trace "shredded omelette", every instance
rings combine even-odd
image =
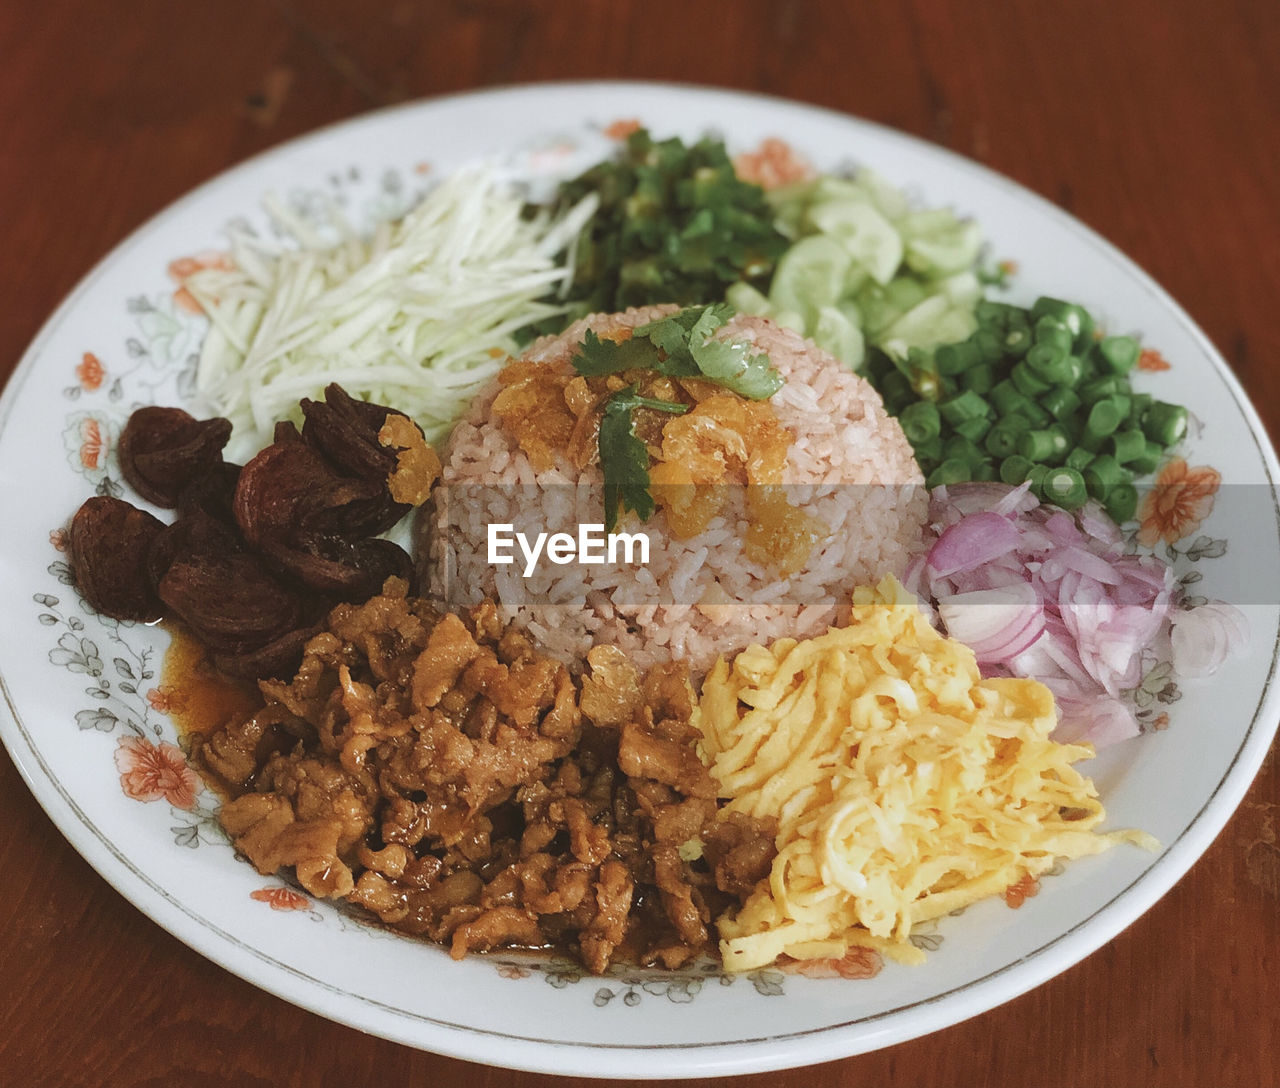
[[[1064,860],[1098,853],[1121,841],[1156,849],[1155,839],[1139,831],[1097,832],[1105,814],[1094,785],[1071,765],[1094,754],[1091,746],[1058,744],[1049,738],[1057,720],[1052,693],[1032,679],[981,678],[972,650],[934,630],[911,596],[891,577],[855,592],[851,624],[805,641],[786,639],[745,650],[730,665],[721,659],[706,680],[695,721],[702,733],[702,752],[731,811],[778,819],[778,854],[771,872],[737,913],[719,919],[721,955],[728,970],[752,970],[785,955],[797,959],[840,957],[852,946],[871,946],[904,963],[925,958],[909,941],[914,926],[995,894]]]

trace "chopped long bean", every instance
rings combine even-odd
[[[873,350],[867,370],[891,413],[898,415],[929,484],[998,479],[1013,484],[1028,481],[1044,500],[1072,510],[1092,496],[1119,521],[1129,520],[1137,508],[1136,478],[1156,470],[1168,449],[1186,436],[1188,410],[1132,389],[1129,378],[1142,351],[1137,339],[1123,335],[1101,336],[1087,310],[1064,300],[1041,298],[1030,309],[986,299],[974,308],[978,329],[969,339],[928,350],[913,347],[902,361]]]

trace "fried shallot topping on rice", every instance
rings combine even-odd
[[[718,383],[696,377],[672,376],[650,366],[637,365],[603,375],[582,374],[577,367],[521,360],[512,362],[497,376],[501,386],[491,410],[538,471],[552,470],[562,454],[577,471],[602,464],[611,449],[600,433],[612,398],[624,395],[635,402],[630,411],[631,432],[642,444],[654,505],[664,511],[671,536],[685,540],[701,535],[726,508],[732,487],[742,488],[752,525],[743,544],[747,556],[784,576],[804,567],[815,544],[830,532],[826,524],[789,502],[782,484],[794,435],[783,425],[769,400],[744,396]],[[633,329],[621,327],[599,339],[621,345],[632,342]],[[668,358],[655,346],[653,362],[661,367]],[[643,346],[629,356],[644,362]]]

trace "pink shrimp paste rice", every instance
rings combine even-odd
[[[782,637],[808,638],[848,619],[850,590],[890,574],[900,576],[920,539],[928,495],[908,441],[872,387],[806,338],[762,318],[738,315],[717,335],[748,342],[767,354],[786,382],[771,401],[780,422],[793,436],[784,479],[789,500],[829,528],[801,569],[785,577],[743,554],[747,518],[743,488],[732,488],[725,510],[696,538],[672,537],[661,509],[643,525],[631,513],[619,518],[618,531],[647,533],[651,544],[648,564],[553,564],[544,555],[528,578],[519,545],[509,566],[489,563],[489,526],[508,524],[534,538],[540,531],[577,533],[579,523],[603,523],[603,477],[598,463],[580,470],[561,454],[548,470],[539,471],[490,410],[501,387],[496,378],[477,396],[445,445],[442,478],[421,524],[424,586],[436,604],[457,610],[494,597],[504,620],[526,630],[542,649],[576,668],[596,642],[618,646],[642,669],[665,659],[686,660],[698,676],[719,657]],[[677,309],[663,305],[588,316],[555,337],[544,337],[532,344],[524,359],[571,371],[570,359],[589,327],[600,335],[646,323]]]

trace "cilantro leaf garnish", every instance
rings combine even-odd
[[[655,512],[655,503],[650,490],[649,455],[647,445],[634,434],[634,408],[642,407],[677,415],[688,411],[688,405],[639,396],[634,385],[615,392],[606,402],[598,433],[598,450],[604,478],[605,525],[607,532],[612,532],[617,523],[620,509],[634,511],[642,521],[648,520]]]
[[[713,332],[727,322],[734,310],[726,304],[706,308],[690,330],[687,343],[693,361],[704,377],[750,399],[762,400],[772,396],[783,384],[783,380],[765,353],[753,353],[746,342],[720,341],[711,338]]]
[[[668,316],[635,328],[630,338],[620,341],[601,338],[589,329],[570,362],[582,377],[600,377],[643,368],[674,378],[697,378],[720,385],[748,399],[766,400],[781,387],[784,381],[765,353],[753,352],[749,343],[716,340],[711,337],[734,316],[733,306],[723,303],[684,308]],[[614,393],[606,402],[598,434],[598,450],[605,483],[606,531],[613,531],[620,509],[633,511],[644,521],[655,512],[655,502],[650,492],[649,455],[646,444],[635,436],[632,412],[638,406],[679,415],[689,410],[687,405],[638,396],[635,384]]]
[[[637,327],[629,339],[618,342],[602,339],[589,330],[571,361],[576,371],[584,377],[597,377],[637,368],[651,369],[670,377],[697,377],[720,385],[749,399],[766,399],[782,387],[783,379],[765,353],[752,351],[749,343],[711,339],[713,334],[727,323],[736,311],[725,302],[686,308],[659,320]]]
[[[670,376],[694,376],[697,372],[696,367],[692,367],[683,374],[678,375],[664,368],[654,343],[645,338],[634,337],[621,341],[600,338],[594,331],[587,329],[583,340],[571,360],[576,372],[583,377],[600,377],[632,369],[654,369]]]
[[[634,331],[633,336],[647,338],[669,357],[679,357],[696,367],[690,348],[690,341],[699,336],[704,340],[731,319],[735,311],[729,304],[720,303],[701,306],[687,307],[665,317],[638,327]]]

